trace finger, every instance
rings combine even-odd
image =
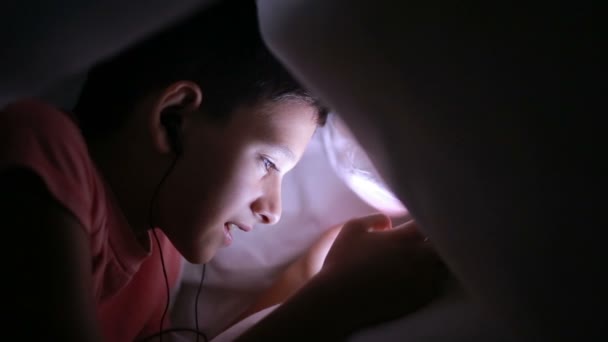
[[[413,219],[410,220],[399,225],[394,227],[394,229],[417,229],[417,225],[415,220]]]
[[[393,229],[388,231],[382,232],[384,234],[388,234],[391,239],[400,240],[405,243],[409,243],[414,242],[421,248],[425,249],[433,253],[435,253],[434,245],[428,236],[420,232],[416,223],[411,221],[398,226]]]
[[[424,241],[425,237],[419,230],[417,223],[413,220],[404,223],[400,225],[395,227],[391,230],[385,232],[385,233],[406,238],[411,239],[415,239],[419,240]]]
[[[383,214],[380,213],[354,219],[351,220],[346,223],[343,230],[346,230],[352,232],[365,232],[379,230],[385,230],[391,228],[391,222],[389,217]]]

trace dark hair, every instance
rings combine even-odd
[[[74,112],[85,137],[100,136],[118,127],[138,101],[151,92],[162,89],[179,80],[189,80],[198,84],[204,93],[201,110],[214,119],[225,119],[237,106],[255,103],[261,100],[278,100],[293,98],[305,101],[316,107],[318,125],[324,125],[328,111],[299,84],[268,50],[259,31],[255,1],[224,0],[137,44],[116,56],[100,63],[92,68],[75,107]]]

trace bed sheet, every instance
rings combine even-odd
[[[350,342],[374,342],[378,341],[389,342],[423,342],[440,341],[459,342],[516,341],[513,337],[509,336],[508,331],[493,322],[473,300],[463,290],[456,281],[452,280],[448,284],[445,293],[439,298],[415,313],[377,326],[359,331],[346,340]],[[229,342],[233,340],[275,309],[277,305],[259,312],[250,316],[231,327],[213,339],[212,342]]]

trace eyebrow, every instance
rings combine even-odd
[[[296,159],[294,154],[287,146],[283,145],[274,145],[270,148],[273,150],[277,153],[281,155],[285,158],[294,163]]]

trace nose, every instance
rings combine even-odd
[[[255,217],[260,223],[272,225],[277,223],[280,219],[282,209],[281,200],[281,188],[280,183],[269,186],[267,190],[251,204],[251,209]]]

